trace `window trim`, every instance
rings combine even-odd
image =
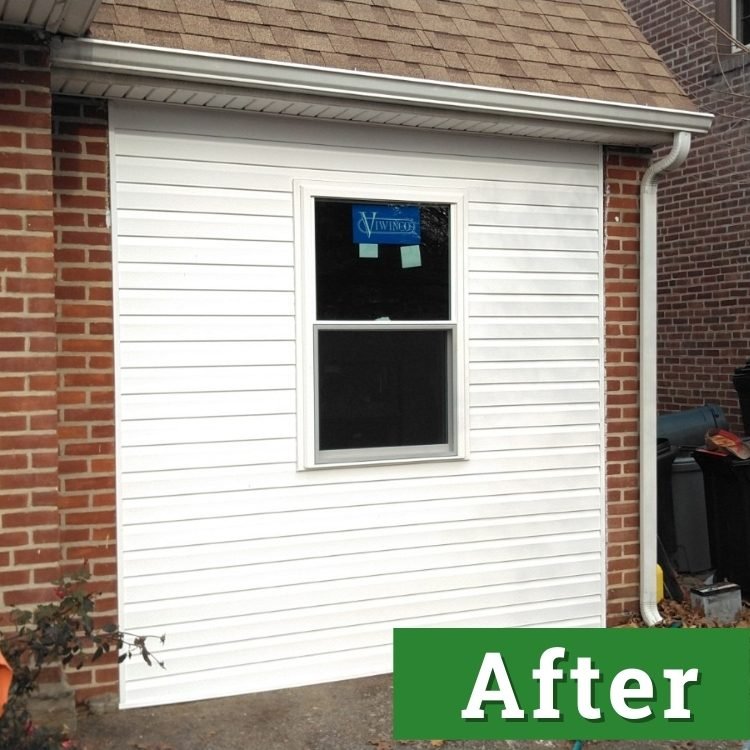
[[[355,181],[294,181],[295,229],[297,399],[297,457],[299,470],[466,459],[468,455],[468,353],[465,329],[466,301],[464,258],[466,250],[466,196],[464,191],[412,185],[393,185],[366,174]],[[450,319],[437,321],[318,321],[316,310],[314,203],[317,198],[351,201],[388,201],[406,203],[443,203],[451,206]],[[449,403],[449,427],[452,440],[440,446],[407,446],[384,448],[326,451],[323,457],[317,449],[317,374],[316,345],[317,331],[327,328],[411,330],[419,329],[448,330],[451,349],[447,372],[452,403]]]

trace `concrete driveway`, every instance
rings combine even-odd
[[[391,739],[391,676],[377,677],[221,699],[143,709],[134,709],[80,718],[78,735],[87,750],[431,750],[442,746],[446,750],[570,750],[573,742],[487,741],[444,741],[398,742]],[[585,742],[584,750],[623,750],[634,748],[646,750],[739,750],[741,742]]]

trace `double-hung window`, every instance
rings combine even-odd
[[[417,190],[310,185],[299,188],[301,245],[299,249],[301,314],[298,322],[299,371],[300,403],[301,465],[308,468],[322,465],[460,457],[464,453],[464,397],[460,225],[463,220],[461,196]]]

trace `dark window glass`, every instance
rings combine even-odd
[[[448,408],[449,402],[447,365],[450,334],[444,330],[347,330],[333,330],[323,329],[318,331],[317,351],[318,359],[318,406],[319,450],[326,450],[445,444],[449,443]]]
[[[739,3],[739,10],[738,29],[739,41],[746,45],[750,42],[750,0],[741,0]]]
[[[750,2],[747,0],[742,0],[740,3],[740,15],[737,32],[739,34],[740,40],[743,44],[748,44],[750,41]]]
[[[419,208],[421,235],[418,248],[405,258],[403,247],[397,244],[380,244],[366,252],[354,240],[352,221],[352,201],[317,199],[315,205],[317,320],[349,320],[353,321],[387,319],[395,321],[446,320],[450,318],[450,206],[442,204],[410,204]]]

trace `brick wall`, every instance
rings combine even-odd
[[[640,215],[639,196],[641,179],[650,155],[631,151],[608,150],[605,154],[605,287],[607,478],[607,510],[608,522],[607,551],[607,612],[609,624],[617,624],[639,610],[639,475],[638,471],[639,421],[639,237]]]
[[[57,502],[57,423],[54,259],[50,92],[50,72],[46,49],[30,34],[0,30],[0,590],[1,616],[6,624],[8,607],[48,600],[51,591],[48,583],[59,576],[59,516]]]
[[[52,109],[48,52],[44,41],[30,33],[0,29],[0,625],[8,623],[8,610],[54,599],[52,580],[87,563],[93,575],[92,588],[102,594],[96,607],[101,621],[116,619],[115,574],[112,324],[110,239],[106,224],[107,194],[107,111],[101,104],[60,100]],[[116,670],[112,659],[68,676],[80,700],[116,690]]]
[[[718,54],[716,33],[707,21],[678,0],[623,0],[625,7],[701,109],[717,114],[711,132],[705,137],[695,138],[689,159],[681,170],[667,174],[660,180],[659,279],[659,412],[680,410],[712,402],[722,406],[734,430],[743,431],[736,394],[731,382],[732,370],[750,358],[750,231],[750,203],[747,199],[750,170],[750,74],[747,55]],[[695,0],[695,4],[711,17],[717,16],[719,0]]]
[[[108,194],[107,165],[107,111],[105,102],[59,98],[53,104],[54,200],[58,367],[59,504],[61,520],[61,557],[71,568],[85,560],[92,575],[93,589],[99,593],[96,610],[100,621],[116,622],[116,555],[114,445],[113,335],[111,240],[107,224]],[[68,676],[80,701],[103,692],[116,691],[117,671],[113,657],[99,661],[93,670],[84,669]]]

